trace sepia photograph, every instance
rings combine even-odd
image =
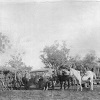
[[[100,100],[100,0],[0,0],[0,100]]]

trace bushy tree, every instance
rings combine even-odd
[[[97,57],[96,56],[95,51],[89,51],[91,52],[87,53],[83,59],[83,63],[84,67],[88,68],[89,69],[94,68],[95,67],[97,63],[96,62]]]
[[[65,41],[61,42],[63,43],[61,44],[57,41],[55,42],[54,43],[54,44],[50,46],[47,46],[44,48],[40,57],[43,63],[47,66],[54,68],[56,68],[56,69],[60,67],[61,66],[63,66],[67,63],[70,49],[67,48],[67,45]]]
[[[24,63],[22,61],[22,57],[20,55],[22,54],[18,53],[17,55],[11,55],[11,58],[8,63],[10,63],[8,64],[12,66],[10,67],[17,68],[18,68],[24,65]]]
[[[82,60],[80,56],[78,55],[77,55],[73,57],[70,57],[69,61],[71,66],[77,70],[81,70],[80,71],[83,69]]]
[[[26,66],[24,62],[22,61],[22,57],[24,54],[24,52],[20,53],[15,54],[17,55],[11,55],[11,58],[8,63],[10,66],[16,69],[23,70],[27,70],[28,71],[32,69],[32,67],[30,66]]]
[[[8,55],[11,57],[9,57],[9,61],[8,61],[4,63],[6,64],[2,65],[3,69],[7,70],[11,70],[11,71],[15,70],[18,71],[16,70],[25,71],[29,71],[33,68],[30,66],[26,66],[25,64],[22,60],[22,58],[25,53],[26,52],[22,51],[15,50],[15,53],[14,50],[12,49],[12,45],[9,38],[5,35],[1,33],[0,34],[0,53],[4,53],[2,54],[8,53],[6,51],[10,50],[8,51],[12,50],[10,51],[14,52],[14,55],[13,53]],[[7,67],[10,66],[12,67]]]

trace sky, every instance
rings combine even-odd
[[[46,45],[51,45],[56,40],[60,41],[65,40],[67,41],[68,45],[71,49],[70,53],[73,55],[79,54],[80,55],[84,55],[90,50],[95,50],[97,55],[100,56],[100,45],[99,47],[100,41],[100,4],[99,0],[48,0],[0,0],[0,32],[8,36],[11,41],[13,45],[13,49],[9,51],[8,51],[4,54],[2,54],[0,58],[1,64],[3,64],[9,59],[9,55],[13,52],[14,54],[17,50],[18,51],[20,52],[25,51],[25,55],[23,56],[23,60],[26,64],[27,65],[33,66],[33,69],[38,69],[44,66],[41,61],[39,57],[40,53]]]

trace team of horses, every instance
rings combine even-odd
[[[94,70],[88,70],[84,73],[81,73],[80,71],[70,67],[69,69],[62,69],[58,71],[56,75],[52,74],[48,76],[47,74],[46,76],[46,74],[40,77],[38,81],[42,85],[42,89],[44,90],[48,90],[48,89],[50,86],[53,90],[55,87],[55,85],[59,83],[60,85],[60,89],[66,89],[66,86],[69,90],[70,86],[74,86],[75,85],[77,86],[77,90],[81,89],[81,92],[83,88],[83,84],[89,84],[91,90],[93,90],[93,82],[95,78],[96,80],[96,74],[92,71]]]
[[[79,90],[79,88],[82,92],[83,87],[82,87],[84,83],[89,83],[90,89],[93,90],[93,82],[95,78],[96,80],[96,74],[92,71],[94,70],[88,70],[84,73],[82,75],[80,71],[75,69],[71,67],[70,67],[66,69],[61,69],[56,72],[56,73],[55,75],[55,71],[50,72],[52,73],[47,73],[49,72],[42,74],[44,75],[38,76],[30,77],[30,75],[26,73],[24,76],[23,76],[18,73],[17,73],[16,77],[16,81],[14,77],[11,78],[12,79],[11,84],[12,84],[11,87],[18,87],[20,90],[21,86],[24,86],[25,89],[29,89],[29,87],[33,84],[38,85],[39,90],[40,89],[47,90],[50,89],[48,88],[55,89],[55,86],[58,84],[60,84],[60,89],[64,89],[68,88],[69,90],[70,86],[75,86],[75,85],[77,86],[77,90]],[[10,80],[10,77],[9,78],[8,80]]]

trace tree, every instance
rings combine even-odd
[[[26,66],[24,62],[22,60],[22,56],[24,55],[24,51],[23,53],[18,53],[15,55],[11,55],[12,60],[11,58],[7,63],[9,65],[13,68],[15,68],[15,69],[20,71],[24,73],[26,71],[31,71],[32,67],[30,66]]]
[[[2,66],[6,68],[8,68],[6,67],[10,65],[11,67],[11,69],[15,69],[26,70],[30,70],[33,68],[30,66],[26,66],[24,62],[23,64],[22,58],[25,53],[24,51],[20,51],[16,50],[15,51],[12,49],[12,45],[9,38],[5,35],[1,33],[0,34],[0,53],[3,53],[4,54],[8,52],[5,52],[11,50],[12,51],[12,54],[10,54],[8,55],[12,58],[8,60],[10,61],[6,61],[4,65]],[[14,55],[13,53],[14,52]]]
[[[63,40],[61,45],[58,41],[55,41],[53,45],[49,46],[46,46],[43,50],[41,55],[40,56],[41,59],[43,63],[47,66],[54,68],[56,68],[56,69],[60,67],[61,66],[63,66],[67,63],[70,49],[67,48],[67,45],[65,41],[64,42]]]
[[[19,53],[15,55],[11,55],[11,58],[8,63],[10,63],[8,64],[12,66],[11,67],[15,68],[19,68],[25,64],[22,62],[22,58],[20,53]]]
[[[1,33],[0,34],[0,53],[4,53],[6,50],[11,48],[11,44],[9,38]]]
[[[72,67],[76,69],[77,70],[82,70],[83,69],[82,60],[80,56],[79,55],[77,55],[73,57],[70,57],[69,61],[71,66],[72,64]]]
[[[89,69],[94,68],[96,65],[96,57],[97,59],[95,52],[96,51],[90,51],[88,54],[87,53],[83,59],[83,63],[84,67],[85,67]]]

